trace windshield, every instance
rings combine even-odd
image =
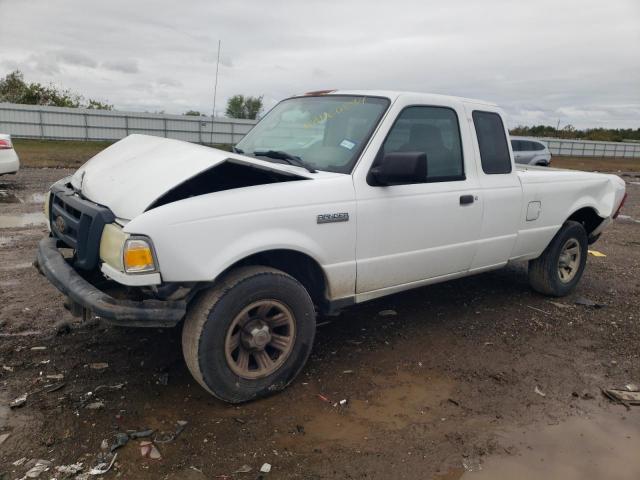
[[[294,156],[310,168],[340,173],[350,173],[360,153],[390,102],[386,99],[376,97],[333,95],[324,95],[291,98],[283,101],[273,108],[236,146],[237,152],[257,156],[267,160],[286,163],[286,156]],[[270,156],[259,155],[270,151]]]

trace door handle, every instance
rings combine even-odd
[[[459,201],[460,201],[460,205],[466,205],[470,204],[474,202],[474,196],[472,195],[461,195]]]

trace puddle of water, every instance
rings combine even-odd
[[[518,453],[514,455],[490,457],[483,463],[481,472],[467,472],[462,476],[462,480],[537,480],[543,478],[571,480],[606,479],[627,480],[637,480],[640,476],[640,418],[635,411],[631,411],[626,417],[620,414],[602,413],[590,418],[573,418],[558,425],[549,426],[537,431],[521,431],[509,433],[499,441],[504,446],[514,446]]]
[[[31,213],[11,215],[4,215],[0,216],[0,228],[17,228],[24,227],[32,225],[45,225],[45,215],[41,212],[34,212],[36,213]]]

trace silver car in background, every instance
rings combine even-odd
[[[515,137],[511,136],[511,143],[515,161],[518,164],[549,166],[551,161],[551,154],[545,142],[536,139],[524,137]]]
[[[10,135],[0,133],[0,175],[13,173],[17,173],[20,165],[18,156],[13,147]]]

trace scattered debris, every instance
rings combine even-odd
[[[160,452],[153,442],[149,441],[144,441],[140,443],[140,447],[141,455],[146,458],[157,460],[161,459],[162,457]]]
[[[323,401],[329,403],[331,403],[331,401],[325,396],[321,394],[318,394],[318,397]]]
[[[251,472],[252,469],[253,468],[248,465],[243,465],[235,471],[232,473],[247,473]]]
[[[12,463],[13,466],[20,466],[24,464],[27,460],[26,456],[21,458],[13,462]]]
[[[591,300],[584,297],[579,297],[575,300],[575,304],[590,307],[597,309],[598,309],[602,308],[606,306],[606,304],[601,304]]]
[[[14,370],[14,368],[10,366],[4,365],[3,365],[2,369],[9,372],[13,372]]]
[[[347,404],[347,400],[345,399],[343,399],[339,401],[339,405],[341,406],[345,406]]]
[[[128,443],[129,439],[129,434],[120,432],[115,435],[115,440],[113,444],[111,445],[110,450],[112,452],[124,446]]]
[[[160,437],[156,436],[154,438],[154,442],[163,444],[165,443],[169,443],[175,440],[185,428],[188,422],[183,420],[176,421],[177,425],[175,432],[168,435],[164,435]]]
[[[35,351],[40,351],[45,350],[48,348],[45,346],[35,346],[30,348],[32,349],[30,350]]]
[[[612,388],[610,389],[602,389],[602,393],[608,398],[613,401],[620,403],[630,410],[630,405],[640,405],[640,391],[630,391],[627,389],[622,389]]]
[[[66,335],[72,332],[72,328],[71,324],[67,321],[63,320],[58,322],[57,322],[54,327],[56,332],[57,337],[58,336]]]
[[[456,406],[460,406],[459,402],[451,398],[448,398],[447,401]]]
[[[606,257],[607,255],[601,252],[594,250],[589,249],[588,252],[589,255],[591,255],[595,257]]]
[[[129,432],[128,431],[129,438],[134,439],[150,437],[152,434],[153,436],[154,430],[152,429],[148,429],[148,430]]]
[[[43,389],[45,392],[50,393],[57,391],[63,388],[66,384],[65,382],[56,382],[56,383],[45,385]]]
[[[547,301],[551,304],[558,308],[565,309],[566,309],[573,308],[571,307],[573,306],[562,303],[553,301]]]
[[[346,374],[352,374],[353,372],[353,370],[345,370],[341,373]]]
[[[630,383],[631,384],[626,384],[624,388],[628,391],[631,392],[638,392],[640,391],[640,387],[636,384]]]
[[[41,459],[37,459],[39,460],[35,460],[35,464],[25,473],[25,478],[38,478],[42,473],[47,472],[50,468],[52,464],[50,461]]]
[[[90,369],[99,370],[105,369],[109,367],[109,364],[105,362],[99,362],[97,363],[93,363],[89,364]]]
[[[482,470],[480,458],[474,455],[472,456],[467,456],[463,458],[462,465],[465,470],[471,472],[476,472]]]
[[[49,380],[57,380],[59,381],[63,379],[65,375],[61,374],[50,374],[45,376],[45,378]]]
[[[396,316],[397,314],[396,310],[388,309],[387,310],[383,310],[379,312],[378,311],[378,315],[383,317],[392,316]]]
[[[90,475],[103,475],[107,473],[112,467],[117,457],[117,453],[114,453],[113,457],[111,458],[110,462],[102,462],[92,468],[89,472]]]
[[[83,463],[79,462],[78,463],[66,465],[56,466],[55,469],[58,473],[65,475],[74,475],[82,471],[83,467]]]
[[[241,424],[245,424],[247,422],[243,419],[238,417],[234,417],[234,421],[236,421],[236,422]]]
[[[546,395],[537,385],[534,390],[535,393],[543,397],[546,397]]]
[[[0,434],[0,445],[1,445],[8,439],[10,435],[9,433],[4,433],[6,434]]]
[[[102,409],[105,405],[104,402],[100,401],[96,401],[88,404],[84,407],[87,409],[94,410]]]
[[[162,373],[157,375],[157,383],[163,386],[167,386],[169,382],[169,374],[167,373]]]
[[[535,307],[527,305],[527,307],[533,310],[537,311],[546,315],[551,315],[551,313]]]
[[[27,400],[28,394],[26,394],[26,393],[22,395],[13,400],[10,404],[10,408],[17,408],[21,407],[25,404]]]
[[[268,473],[270,472],[272,467],[271,464],[267,463],[265,463],[261,466],[260,471],[262,473]]]
[[[94,390],[94,393],[99,391],[102,390],[109,390],[109,391],[122,389],[124,387],[125,383],[120,383],[122,384],[106,385],[101,385],[97,386]]]

